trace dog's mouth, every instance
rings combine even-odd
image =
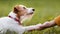
[[[31,15],[35,12],[30,12],[32,13],[28,13],[27,15]]]

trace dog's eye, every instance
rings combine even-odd
[[[26,9],[24,6],[23,9]]]

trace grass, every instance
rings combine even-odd
[[[18,4],[22,4],[27,6],[28,7],[32,7],[36,9],[36,10],[33,17],[31,21],[26,21],[23,25],[27,26],[28,25],[34,25],[40,23],[44,23],[45,21],[49,21],[53,19],[57,16],[60,15],[60,0],[0,0],[0,17],[2,17],[7,16],[9,12],[14,8],[12,7]],[[24,34],[60,34],[60,27],[52,27],[41,31],[37,31],[37,30],[29,32],[25,32]],[[27,25],[27,23],[28,23],[28,24]],[[8,33],[7,32],[7,34],[8,34]]]

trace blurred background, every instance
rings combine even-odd
[[[60,15],[60,0],[0,0],[0,17],[4,17],[8,15],[11,10],[12,12],[12,10],[15,5],[19,5],[20,4],[24,5],[28,7],[32,7],[35,8],[36,11],[35,11],[34,15],[30,21],[24,21],[26,22],[22,24],[25,26],[34,25],[40,23],[44,23],[45,21],[49,21],[54,19],[56,16]],[[35,30],[30,32],[28,32],[28,31],[23,34],[60,34],[60,27],[56,26],[53,27],[49,28],[48,28],[44,30],[40,31]],[[10,31],[7,31],[7,34],[11,34]],[[16,34],[15,31],[14,34]]]

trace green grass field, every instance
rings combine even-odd
[[[45,21],[49,21],[53,19],[57,16],[60,15],[60,0],[0,0],[0,17],[2,17],[7,16],[9,12],[14,8],[12,7],[18,4],[22,4],[27,6],[28,7],[32,7],[36,9],[36,10],[33,17],[30,21],[24,21],[26,22],[22,25],[28,26],[26,25],[34,25],[40,23],[44,23]],[[41,31],[37,31],[37,30],[29,32],[25,32],[24,34],[60,34],[60,27],[52,27]],[[8,34],[8,32],[6,33]]]

